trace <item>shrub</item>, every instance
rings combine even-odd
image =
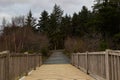
[[[43,56],[48,56],[49,51],[48,48],[43,48],[42,47],[41,52]]]
[[[103,40],[100,44],[100,50],[103,51],[107,49],[108,47],[107,43],[104,41]]]
[[[65,41],[65,50],[68,52],[73,52],[71,53],[75,52],[73,53],[79,52],[83,52],[85,49],[85,44],[83,40],[79,38],[72,38],[68,37]]]

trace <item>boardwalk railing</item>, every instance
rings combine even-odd
[[[23,53],[19,54],[14,54],[7,52],[0,52],[0,80],[17,80],[21,77],[25,75],[28,75],[29,72],[34,69],[34,70],[42,64],[42,58],[41,54],[21,54]]]
[[[76,53],[72,54],[71,59],[72,57],[72,64],[78,68],[79,68],[83,71],[92,76],[98,80],[120,80],[120,51],[111,50],[107,50],[103,52],[92,52],[80,53]]]

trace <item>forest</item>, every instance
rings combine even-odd
[[[33,17],[33,14],[31,10],[28,12],[27,16],[18,16],[14,17],[11,19],[11,23],[7,23],[7,19],[3,18],[2,24],[2,28],[3,30],[0,34],[0,51],[6,50],[10,50],[12,52],[23,52],[27,51],[31,53],[38,52],[38,53],[42,51],[43,55],[47,55],[48,50],[64,49],[65,51],[70,53],[75,52],[95,51],[101,51],[107,49],[120,49],[120,1],[118,0],[109,0],[111,1],[105,0],[96,0],[96,4],[92,7],[92,11],[89,11],[86,6],[83,6],[81,10],[77,13],[72,14],[74,15],[64,14],[64,12],[59,5],[55,4],[51,13],[49,15],[49,12],[45,10],[42,12],[40,14],[39,20]]]

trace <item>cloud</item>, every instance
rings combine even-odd
[[[35,17],[39,17],[41,12],[44,10],[47,10],[50,14],[52,11],[53,7],[55,4],[55,3],[61,6],[61,7],[64,11],[65,13],[72,14],[75,12],[79,12],[84,4],[85,6],[89,7],[87,8],[91,10],[91,6],[93,5],[93,1],[95,0],[0,0],[0,25],[1,23],[1,18],[5,17],[8,18],[12,17],[13,16],[26,15],[30,9],[31,9]]]
[[[0,5],[5,6],[12,5],[18,3],[26,3],[31,0],[0,0]]]
[[[79,12],[82,8],[82,6],[84,6],[88,7],[89,10],[92,10],[91,6],[93,6],[94,0],[51,0],[53,4],[54,3],[55,5],[55,3],[61,6],[61,7],[64,11],[64,12],[72,15],[74,12]]]
[[[6,18],[7,22],[10,22],[12,15],[10,15],[6,13],[0,13],[0,26],[2,23],[3,18]]]
[[[5,17],[6,17],[10,18],[11,16],[11,15],[4,13],[0,13],[0,18]]]

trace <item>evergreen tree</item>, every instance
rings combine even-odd
[[[107,6],[103,6],[100,10],[99,8],[96,18],[97,16],[97,19],[98,23],[99,21],[98,26],[100,29],[101,34],[102,33],[104,37],[109,37],[114,35],[120,31],[120,26],[119,28],[120,22],[119,23],[120,19],[120,10],[119,6],[113,5],[115,4],[108,3],[108,5]]]
[[[64,37],[65,38],[69,36],[72,36],[72,28],[71,21],[71,17],[66,14],[62,19],[61,26],[61,32]]]
[[[48,32],[49,28],[49,17],[48,12],[44,10],[41,14],[41,18],[40,16],[38,23],[39,29],[39,31],[44,33],[49,34]]]
[[[97,22],[95,23],[97,27],[96,28],[100,31],[98,32],[102,34],[103,40],[108,47],[109,45],[109,48],[116,49],[120,49],[118,45],[120,44],[119,42],[120,36],[119,37],[120,27],[120,10],[119,1],[117,0],[105,0],[105,1],[94,6],[95,12],[94,10],[95,14],[95,17],[94,15],[95,19],[93,19]]]
[[[50,22],[49,33],[50,41],[52,44],[51,45],[55,48],[53,49],[61,48],[61,42],[60,42],[62,38],[61,37],[60,30],[62,18],[63,12],[60,7],[61,6],[58,6],[55,4],[53,11],[50,16]]]
[[[89,10],[88,12],[88,10],[84,5],[81,11],[82,12],[77,13],[79,14],[75,13],[73,15],[72,20],[73,32],[73,36],[77,36],[81,37],[85,35],[87,32],[88,34],[89,28],[87,26],[88,22],[90,18],[90,14],[91,14]]]
[[[36,25],[36,21],[35,23],[36,19],[32,16],[32,14],[31,10],[30,10],[27,17],[26,21],[26,25],[27,27],[31,27],[35,29]]]
[[[79,23],[81,31],[82,29],[84,34],[88,33],[89,29],[89,26],[88,28],[87,24],[89,20],[91,15],[89,10],[88,12],[88,10],[86,6],[83,6],[81,12],[79,12],[79,20],[80,22]],[[82,33],[81,32],[81,34],[82,34]]]
[[[81,33],[80,32],[79,26],[80,28],[79,23],[79,17],[77,13],[74,13],[72,19],[72,30],[73,28],[72,33],[73,36],[77,36]]]

